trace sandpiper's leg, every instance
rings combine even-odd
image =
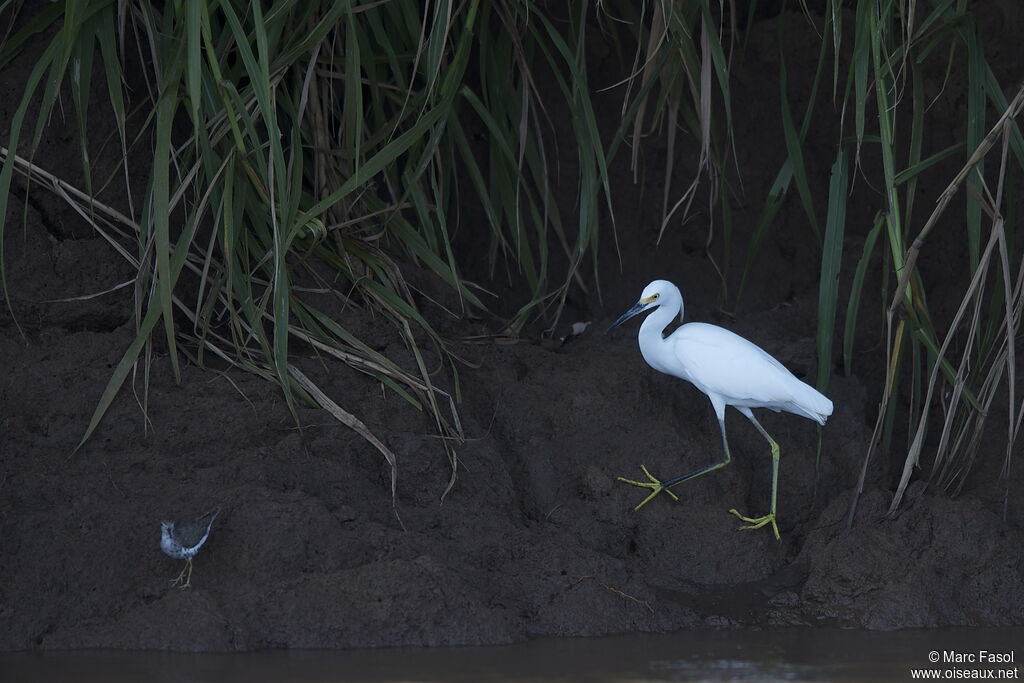
[[[188,561],[179,574],[175,579],[170,582],[172,586],[176,586],[184,581],[185,576],[186,572],[189,568],[191,560]]]
[[[719,417],[719,423],[723,446],[724,456],[722,460],[669,480],[665,482],[660,481],[648,472],[642,464],[641,468],[649,481],[643,482],[618,477],[618,480],[632,485],[652,489],[652,492],[633,509],[638,510],[662,491],[667,492],[675,501],[679,498],[668,488],[728,465],[731,460],[724,424],[724,417]]]
[[[779,446],[759,423],[753,415],[749,408],[738,408],[754,425],[769,443],[771,449],[772,463],[771,503],[769,514],[759,517],[753,518],[742,515],[735,508],[728,511],[749,524],[739,527],[743,529],[756,529],[770,524],[776,540],[781,540],[776,521],[777,489],[780,454]]]
[[[192,558],[188,558],[187,563],[188,574],[185,583],[180,587],[183,589],[190,587],[191,583],[192,569],[193,567],[192,562]]]

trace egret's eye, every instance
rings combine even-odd
[[[656,293],[652,295],[651,300],[657,300],[660,296],[660,294],[658,293]]]

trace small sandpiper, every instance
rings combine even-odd
[[[192,571],[192,559],[207,540],[213,523],[221,509],[217,508],[194,520],[179,527],[170,521],[161,521],[161,538],[160,547],[165,554],[176,559],[186,559],[186,564],[176,579],[171,582],[172,586],[179,585],[182,589],[190,587]]]

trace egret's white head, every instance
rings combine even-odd
[[[644,289],[638,302],[615,321],[608,329],[610,331],[636,315],[663,305],[679,307],[680,319],[682,315],[682,304],[681,295],[677,287],[669,281],[663,280],[655,280],[648,284]]]

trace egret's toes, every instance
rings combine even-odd
[[[730,509],[729,512],[741,520],[749,524],[739,527],[746,530],[757,529],[770,524],[776,540],[782,540],[778,530],[774,513],[770,513],[761,517],[753,518],[744,516],[735,509]]]
[[[652,492],[640,503],[634,507],[634,511],[638,511],[658,494],[663,489],[652,487]]]
[[[637,511],[664,490],[674,500],[678,500],[678,496],[664,486],[661,481],[652,475],[643,464],[641,469],[649,481],[645,482],[633,480],[618,476],[618,480],[635,486],[652,489],[652,492],[633,509]]]

